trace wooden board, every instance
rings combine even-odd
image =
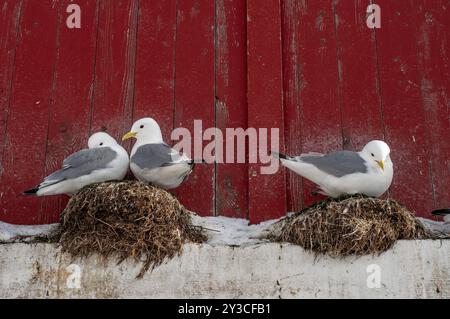
[[[248,46],[247,50],[248,102],[248,127],[271,129],[272,128],[280,128],[280,146],[284,145],[283,95],[282,74],[281,14],[280,0],[268,0],[263,2],[256,0],[248,0],[247,5],[247,39]],[[258,223],[264,220],[283,216],[286,211],[285,177],[282,171],[275,174],[267,175],[261,174],[261,163],[249,163],[249,218],[252,223]],[[268,142],[270,147],[272,141],[269,134]]]
[[[300,86],[299,67],[297,63],[299,50],[299,11],[298,1],[294,0],[283,0],[282,5],[283,65],[283,85],[284,107],[285,147],[286,153],[292,155],[299,155],[302,151],[302,140],[301,129],[302,123],[299,96]],[[287,211],[299,211],[303,206],[303,181],[301,177],[290,170],[282,168],[286,174],[286,187]]]
[[[135,102],[133,112],[133,121],[137,120],[144,117],[152,117],[158,122],[161,128],[165,141],[170,144],[170,138],[173,127],[174,116],[175,60],[176,12],[176,0],[171,0],[167,1],[140,1],[139,6],[139,14],[137,44],[135,95]]]
[[[246,45],[246,0],[216,0],[216,62],[216,84],[215,119],[216,127],[221,130],[224,136],[223,155],[223,160],[226,161],[226,146],[232,145],[225,137],[227,128],[247,128],[247,107],[246,90],[247,86]],[[236,163],[220,163],[216,165],[216,202],[215,206],[216,214],[232,217],[248,218],[248,186],[247,175],[248,167],[246,163]],[[237,161],[237,150],[235,149],[234,160]],[[233,150],[228,147],[229,152]]]
[[[300,130],[300,133],[288,133],[297,138],[301,136],[301,149],[296,149],[299,145],[291,145],[291,152],[297,155],[303,152],[327,152],[342,149],[343,144],[341,119],[342,114],[338,84],[339,80],[337,60],[337,44],[333,3],[325,0],[298,2],[298,14],[297,49],[296,60],[291,62],[297,64],[298,72],[298,98],[298,111],[291,109],[287,119],[297,112],[297,121],[291,121],[288,131]],[[319,196],[312,196],[311,192],[316,188],[311,182],[303,180],[303,207],[309,205],[313,202],[323,198]],[[291,189],[298,191],[299,186]],[[296,196],[291,190],[291,197]]]
[[[375,31],[366,26],[366,10],[372,0],[357,0],[355,1],[334,1],[335,26],[336,30],[338,57],[337,55],[338,82],[342,119],[343,148],[354,151],[359,151],[370,141],[376,139],[384,140],[382,108],[378,77]]]
[[[383,15],[381,29],[376,30],[378,56],[380,72],[380,83],[383,105],[383,115],[386,139],[392,150],[391,157],[394,164],[394,180],[389,192],[392,197],[408,206],[419,216],[430,216],[430,212],[434,205],[429,162],[430,156],[430,142],[427,137],[425,117],[425,113],[422,103],[421,76],[418,64],[418,49],[416,35],[419,29],[419,17],[418,6],[408,1],[379,1]]]
[[[90,131],[93,132],[106,130],[111,135],[120,141],[121,137],[129,130],[132,124],[132,113],[134,101],[134,90],[137,28],[138,14],[138,0],[119,0],[115,1],[99,1],[99,21],[96,52],[95,77],[93,103],[91,111],[91,123]]]
[[[426,137],[429,145],[429,162],[432,179],[432,187],[434,198],[434,208],[443,208],[450,207],[450,193],[448,189],[448,182],[450,178],[450,117],[449,113],[450,97],[450,59],[446,50],[449,46],[448,33],[450,29],[450,3],[446,1],[425,0],[419,3],[419,14],[417,22],[419,27],[416,34],[416,39],[418,47],[418,69],[421,75],[420,85],[427,133]],[[426,217],[430,216],[429,212],[424,212]]]
[[[5,142],[5,132],[10,106],[11,91],[14,71],[16,44],[18,40],[19,26],[21,15],[22,1],[12,0],[2,2],[0,14],[0,160],[2,159]],[[4,169],[0,162],[0,177],[4,173]]]
[[[4,170],[0,180],[1,196],[0,217],[2,221],[8,222],[33,224],[44,222],[39,214],[40,199],[31,197],[25,198],[22,192],[27,189],[33,187],[41,181],[44,176],[45,151],[48,134],[48,123],[50,108],[54,66],[57,49],[56,33],[57,27],[58,7],[54,1],[47,0],[43,1],[24,1],[22,9],[19,31],[19,36],[15,56],[15,67],[8,118],[6,125],[6,133],[4,137],[4,149],[2,163]]]
[[[194,136],[194,120],[201,120],[203,129],[214,127],[214,109],[215,91],[214,86],[215,72],[214,37],[215,11],[214,2],[209,0],[184,0],[178,1],[177,14],[177,26],[175,56],[176,65],[175,80],[175,116],[174,127],[183,127],[189,129],[192,134],[192,152],[191,157],[197,159],[201,154],[194,155],[194,144],[206,146],[209,142],[202,142],[201,131],[196,140]],[[215,183],[214,164],[199,164],[186,182],[175,191],[182,203],[189,209],[197,212],[202,215],[213,215],[215,210],[214,206],[215,198]]]
[[[87,142],[89,135],[89,121],[93,88],[98,14],[98,2],[93,0],[85,0],[77,2],[82,11],[82,24],[80,29],[71,29],[66,26],[67,15],[66,8],[72,2],[68,0],[59,2],[59,16],[56,63],[55,63],[51,98],[48,134],[46,148],[45,171],[44,175],[48,175],[61,167],[63,159],[74,152],[87,147]],[[42,198],[39,213],[41,223],[58,222],[60,213],[64,208],[67,202],[68,196],[52,196]]]

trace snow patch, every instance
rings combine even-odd
[[[37,237],[43,237],[48,236],[58,229],[59,224],[38,225],[17,225],[5,223],[0,221],[0,243],[23,242],[27,242],[31,241]]]
[[[279,220],[270,220],[254,225],[249,225],[249,221],[245,219],[230,218],[221,216],[215,217],[201,217],[193,213],[192,218],[193,224],[204,227],[207,231],[208,239],[207,244],[214,246],[239,246],[255,244],[263,242],[264,234],[268,227]]]
[[[278,220],[271,220],[255,225],[249,225],[249,221],[245,219],[241,219],[225,217],[202,217],[192,212],[192,224],[204,227],[208,236],[207,244],[214,246],[237,246],[250,245],[264,242],[264,235],[267,228]],[[59,224],[39,225],[16,225],[0,222],[0,243],[23,242],[28,242],[32,241],[38,237],[44,237],[48,236],[58,229]]]

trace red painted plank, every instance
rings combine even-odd
[[[66,11],[67,6],[73,2],[69,0],[64,0],[60,3],[57,57],[55,66],[55,70],[48,136],[46,150],[46,175],[61,167],[62,160],[73,152],[87,147],[87,140],[89,136],[89,123],[93,78],[97,29],[97,0],[83,0],[76,2],[80,7],[82,15],[81,29],[69,29],[66,24],[66,20],[69,15]],[[42,198],[39,223],[50,223],[58,221],[60,212],[65,208],[68,196],[51,196]]]
[[[372,0],[358,0],[354,1],[335,1],[335,18],[338,52],[338,63],[339,89],[341,101],[343,141],[344,148],[355,151],[361,150],[365,144],[374,139],[384,139],[384,135],[382,119],[381,97],[379,93],[375,33],[373,29],[369,29],[366,24],[366,10]]]
[[[381,7],[382,13],[382,24],[381,29],[376,30],[379,62],[384,121],[386,139],[392,150],[392,158],[394,165],[394,179],[390,191],[392,197],[401,202],[421,216],[429,216],[429,212],[433,207],[433,200],[429,161],[429,150],[430,142],[427,138],[424,109],[422,104],[421,85],[421,77],[418,66],[418,46],[416,36],[419,29],[419,15],[417,3],[409,1],[391,1],[381,0],[377,2]]]
[[[308,1],[298,2],[297,17],[299,21],[297,40],[297,60],[292,62],[298,64],[298,107],[301,126],[294,122],[290,124],[290,130],[301,130],[301,133],[288,133],[294,137],[301,136],[302,142],[301,149],[293,149],[291,153],[296,154],[303,152],[329,152],[342,148],[342,137],[341,114],[338,87],[337,47],[335,29],[335,18],[333,12],[333,3],[325,0]],[[310,181],[303,180],[303,206],[309,205],[313,202],[324,197],[312,196],[310,192],[316,188]],[[291,114],[298,111],[294,110]]]
[[[41,199],[35,198],[24,198],[22,193],[25,189],[35,186],[44,177],[45,151],[53,73],[56,51],[57,8],[54,1],[24,1],[19,37],[15,60],[15,73],[13,82],[10,112],[7,123],[5,148],[2,160],[4,172],[0,180],[0,194],[1,198],[0,213],[1,220],[8,222],[33,224],[40,221],[37,208]]]
[[[247,128],[247,117],[246,82],[247,78],[246,57],[246,0],[216,0],[216,7],[216,83],[216,126],[225,136],[227,128]],[[248,168],[246,163],[225,163],[216,165],[216,214],[231,217],[248,218]],[[224,159],[226,159],[225,146],[223,152]]]
[[[283,108],[282,62],[281,27],[281,9],[279,0],[271,0],[265,1],[247,0],[247,35],[248,47],[247,51],[248,75],[248,126],[258,128],[280,128],[280,145],[284,145]],[[286,211],[285,178],[283,171],[269,175],[261,174],[261,162],[254,164],[249,164],[249,215],[251,223],[257,223],[272,218],[276,218],[284,215]],[[271,147],[271,137],[267,148]]]
[[[169,1],[140,1],[138,27],[136,69],[135,100],[135,104],[133,112],[133,121],[148,116],[153,118],[160,124],[164,139],[169,144],[173,125],[174,101],[174,71],[175,66],[174,62],[176,22],[176,0]]]
[[[138,12],[138,0],[119,0],[115,1],[100,1],[95,73],[94,96],[92,108],[91,132],[107,129],[108,133],[119,140],[130,129],[132,122],[132,114],[134,99],[134,90]]]
[[[300,154],[302,150],[302,142],[301,129],[302,123],[299,99],[300,84],[298,58],[298,52],[299,24],[300,22],[298,8],[298,1],[294,0],[284,0],[282,3],[282,20],[283,66],[284,115],[285,139],[285,149],[287,154]],[[286,176],[286,185],[287,211],[299,211],[303,205],[303,182],[301,177],[290,170],[284,169]]]
[[[450,3],[446,1],[424,0],[419,3],[419,18],[417,22],[419,29],[416,37],[418,45],[418,68],[421,75],[420,85],[426,125],[428,145],[430,146],[429,161],[431,168],[435,208],[450,207],[450,194],[448,187],[450,180],[450,116],[449,112],[450,98],[450,59],[448,55],[450,51],[448,35],[450,31]]]
[[[15,50],[19,31],[18,27],[20,22],[22,1],[12,0],[10,1],[5,1],[0,4],[0,161],[2,157],[4,146],[5,129],[9,111],[10,104],[11,88],[13,77],[15,54]],[[0,177],[3,173],[3,169],[1,161],[0,164]]]
[[[194,120],[202,120],[203,131],[214,126],[214,62],[214,2],[209,0],[185,0],[178,1],[177,14],[176,55],[175,96],[175,127],[183,127],[189,129],[192,134],[194,133]],[[197,166],[189,178],[176,192],[181,202],[189,209],[197,212],[202,215],[214,215],[214,164],[206,164]],[[192,152],[191,156],[196,158],[202,154],[194,154],[194,145],[192,145]],[[201,143],[205,146],[209,143],[199,139],[196,143]],[[192,135],[192,144],[196,144]],[[183,150],[187,152],[191,150]]]

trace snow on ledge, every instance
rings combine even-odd
[[[277,220],[267,221],[257,225],[249,225],[249,221],[245,219],[240,219],[224,217],[200,217],[192,212],[192,218],[193,224],[204,227],[208,235],[208,244],[214,246],[226,245],[231,246],[237,246],[254,244],[262,241],[255,239],[270,225]],[[37,237],[43,237],[47,236],[59,228],[59,224],[41,225],[14,225],[5,223],[0,221],[0,243],[27,242],[31,242]]]

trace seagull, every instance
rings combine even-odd
[[[179,152],[168,146],[163,140],[160,127],[154,119],[150,118],[142,118],[134,123],[130,132],[124,135],[122,140],[133,138],[137,140],[132,149],[130,159],[130,168],[136,178],[140,181],[155,185],[165,189],[172,189],[178,187],[186,178],[192,172],[195,162],[186,155]]]
[[[359,193],[372,197],[378,197],[387,191],[391,184],[393,176],[393,166],[390,156],[390,148],[384,141],[374,140],[366,144],[360,152],[346,151],[346,150],[334,152],[328,154],[310,153],[294,157],[274,152],[272,154],[275,158],[279,158],[283,166],[284,166],[305,178],[317,184],[320,189],[319,193],[335,198],[346,194],[350,195]]]
[[[128,154],[124,148],[118,144],[116,140],[105,132],[97,132],[90,137],[88,141],[88,149],[83,149],[72,154],[63,161],[62,168],[48,176],[36,187],[24,192],[25,195],[34,195],[38,196],[63,194],[72,195],[85,186],[94,183],[115,180],[122,180],[125,176],[128,170],[129,162]]]
[[[442,209],[434,210],[432,213],[433,215],[438,216],[443,216],[443,219],[445,223],[450,223],[450,208],[446,208],[448,209]]]

